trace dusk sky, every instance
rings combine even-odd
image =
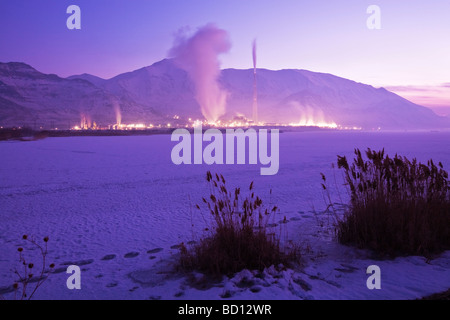
[[[258,67],[277,70],[287,68],[304,69],[332,74],[376,86],[385,86],[397,93],[423,105],[450,107],[450,1],[445,0],[423,1],[380,0],[376,1],[352,0],[339,1],[265,0],[218,0],[214,1],[198,0],[112,0],[106,1],[94,0],[45,0],[35,1],[16,0],[0,2],[0,62],[18,61],[28,63],[43,73],[53,73],[63,77],[76,74],[87,73],[107,78],[152,64],[167,57],[175,36],[180,29],[194,31],[210,22],[229,33],[232,46],[230,52],[221,56],[222,68],[248,69],[252,67],[251,47],[253,39],[257,38],[258,50]],[[67,7],[74,4],[81,8],[81,30],[70,30],[66,27]],[[381,30],[369,30],[366,24],[369,15],[365,11],[372,3],[381,7]]]

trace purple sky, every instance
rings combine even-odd
[[[441,107],[450,107],[450,1],[444,0],[422,1],[385,0],[379,1],[351,0],[336,1],[268,0],[132,0],[69,0],[16,0],[0,2],[0,62],[18,61],[28,63],[42,72],[58,74],[63,77],[76,74],[88,73],[107,78],[149,65],[166,57],[178,30],[189,28],[193,31],[209,23],[214,23],[220,28],[228,31],[232,44],[231,50],[221,57],[222,68],[252,68],[251,46],[254,38],[258,40],[258,67],[272,69],[294,68],[329,73],[376,86],[387,86],[397,93],[426,105]],[[66,8],[72,4],[80,5],[82,15],[81,30],[67,30],[66,25]],[[366,10],[371,3],[381,7],[381,30],[369,30],[366,25],[367,15]]]

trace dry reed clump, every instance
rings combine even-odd
[[[203,201],[212,217],[212,226],[207,236],[202,239],[190,249],[183,245],[181,249],[181,266],[189,270],[197,270],[214,275],[226,275],[235,273],[244,269],[261,270],[272,265],[277,266],[281,264],[287,265],[298,257],[298,248],[292,247],[283,250],[280,243],[280,237],[267,227],[270,216],[277,211],[276,205],[270,209],[264,208],[262,199],[255,195],[252,182],[249,187],[249,193],[244,199],[239,188],[235,188],[233,192],[228,190],[223,176],[217,174],[213,175],[208,170],[206,179],[210,187],[210,196]],[[200,210],[200,205],[195,206]]]
[[[404,157],[397,155],[393,158],[385,155],[384,149],[378,152],[367,149],[366,154],[368,160],[364,160],[360,150],[356,149],[354,162],[350,165],[345,157],[338,156],[337,167],[344,170],[344,178],[350,192],[350,206],[344,217],[337,220],[337,237],[339,242],[345,244],[352,244],[362,248],[368,248],[384,255],[394,256],[405,255],[428,255],[450,249],[450,198],[448,174],[443,168],[442,162],[435,166],[434,160],[429,160],[426,165],[419,162],[415,159],[411,161]]]

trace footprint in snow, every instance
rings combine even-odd
[[[124,258],[134,258],[138,256],[139,254],[139,252],[130,252],[126,254],[125,253]]]
[[[298,285],[305,291],[310,291],[312,288],[312,286],[304,280],[300,278],[296,278],[292,281]]]
[[[116,256],[115,254],[110,254],[105,256],[100,260],[104,261],[108,261],[113,259],[117,257]]]
[[[341,266],[344,268],[334,268],[334,270],[344,273],[352,273],[360,269],[357,269],[359,268],[349,265],[345,264],[341,264]]]
[[[117,282],[113,282],[108,284],[107,283],[106,287],[111,288],[115,287],[119,284]]]
[[[62,273],[67,271],[67,268],[65,267],[59,267],[61,268],[57,268],[52,271],[52,273],[57,274]]]
[[[79,266],[87,265],[93,263],[94,261],[94,259],[87,259],[85,260],[74,261],[70,261],[62,263],[61,264],[61,265],[66,266],[74,265]]]
[[[352,273],[355,271],[351,269],[339,268],[335,268],[333,269],[339,272],[346,273]]]
[[[148,250],[147,253],[152,254],[158,253],[164,250],[162,249],[164,248],[154,248],[156,249]]]

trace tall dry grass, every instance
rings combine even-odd
[[[425,164],[420,163],[416,159],[410,160],[405,157],[396,155],[392,158],[385,154],[384,150],[376,151],[369,149],[365,152],[367,160],[364,159],[360,149],[355,149],[355,158],[350,165],[346,157],[338,156],[337,167],[343,170],[345,180],[350,192],[350,203],[349,208],[344,217],[337,219],[337,239],[344,244],[352,244],[362,248],[369,248],[379,253],[391,256],[406,255],[427,255],[450,249],[450,197],[448,175],[440,161],[437,166],[431,159]]]
[[[276,206],[265,208],[263,200],[254,193],[253,182],[251,183],[245,196],[241,192],[241,188],[236,188],[232,190],[227,189],[225,178],[221,175],[216,174],[213,176],[208,170],[206,178],[210,188],[210,194],[207,198],[203,198],[204,205],[212,218],[212,228],[209,233],[190,249],[182,245],[181,250],[181,265],[187,269],[193,269],[216,275],[223,275],[232,274],[244,269],[261,270],[272,265],[287,264],[299,257],[298,249],[294,246],[287,249],[282,247],[279,236],[273,230],[269,230],[268,225],[269,219],[277,210]],[[197,209],[202,210],[198,204]]]

